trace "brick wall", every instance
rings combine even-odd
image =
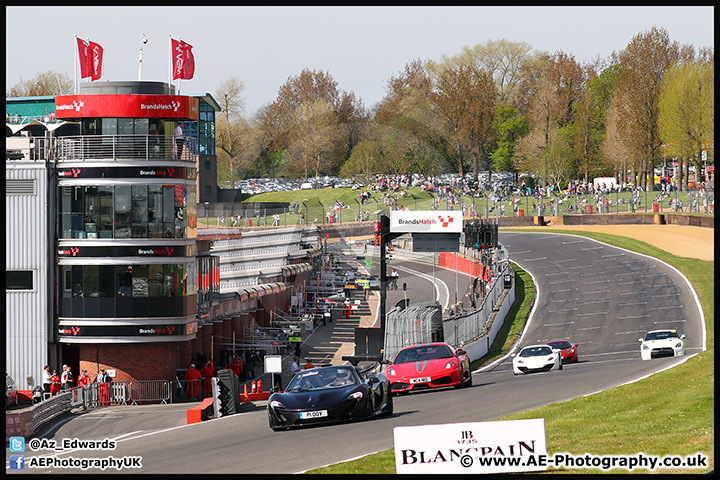
[[[93,381],[101,368],[116,370],[116,377],[112,380],[128,382],[135,380],[171,380],[175,378],[178,361],[178,349],[176,343],[159,343],[155,344],[81,345],[79,349],[80,369],[86,369],[90,377]]]

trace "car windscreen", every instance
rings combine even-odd
[[[565,341],[557,341],[555,342],[548,342],[548,345],[556,349],[564,349],[571,348],[571,344],[569,342]]]
[[[645,338],[645,341],[656,340],[661,340],[671,338],[679,338],[678,333],[671,331],[663,331],[659,332],[648,332]]]
[[[535,347],[523,349],[520,354],[521,357],[525,357],[540,356],[552,354],[552,348],[545,346],[540,347]]]
[[[359,384],[360,380],[357,374],[352,367],[344,368],[335,368],[321,367],[302,372],[296,375],[288,385],[286,392],[308,391],[341,388]]]
[[[406,349],[399,352],[393,364],[411,363],[413,362],[448,358],[452,358],[454,353],[445,345],[433,345]]]

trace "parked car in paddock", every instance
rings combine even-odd
[[[574,344],[566,340],[558,340],[554,341],[547,342],[547,345],[554,349],[560,349],[561,351],[562,363],[578,363],[578,344]]]
[[[685,343],[684,341],[685,335],[679,335],[676,330],[654,330],[647,332],[644,338],[637,339],[641,342],[640,351],[642,360],[648,360],[663,357],[673,357],[685,355]]]
[[[18,405],[19,401],[18,395],[17,386],[14,380],[10,375],[6,373],[6,409],[11,405]]]
[[[536,372],[546,372],[552,370],[563,370],[563,365],[561,355],[561,350],[552,348],[548,345],[531,345],[525,347],[517,354],[513,356],[512,362],[514,375],[524,374]]]
[[[370,373],[375,366],[371,364],[363,367],[354,367],[350,365],[322,366],[302,371],[293,378],[283,392],[273,392],[268,400],[268,418],[270,428],[274,431],[298,427],[369,419],[393,413],[393,402],[390,390],[390,383],[386,376],[381,373]]]
[[[372,275],[363,275],[356,279],[356,285],[360,286],[360,287],[364,286],[364,283],[369,283],[371,289],[376,289],[376,290],[380,288],[380,282],[378,278]]]
[[[432,343],[407,347],[399,351],[394,360],[387,367],[384,372],[391,384],[391,389],[394,394],[443,387],[453,387],[457,388],[472,386],[472,375],[469,356],[463,349],[456,349],[444,342]]]

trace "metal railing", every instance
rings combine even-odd
[[[140,402],[155,402],[159,401],[162,405],[172,401],[170,381],[164,380],[142,380],[140,381],[131,381],[128,385],[127,390],[129,394],[129,401],[131,405],[136,405]]]
[[[59,137],[55,139],[55,160],[60,161],[119,160],[141,161],[156,160],[181,160],[195,163],[197,155],[197,139],[190,137],[185,137],[180,151],[174,137],[170,135],[101,135],[87,136],[71,136]]]
[[[488,322],[499,301],[505,290],[503,279],[504,275],[510,271],[506,264],[501,270],[499,276],[494,276],[491,284],[478,310],[466,315],[462,315],[449,318],[443,320],[443,331],[444,341],[455,347],[459,347],[480,337],[487,333]]]

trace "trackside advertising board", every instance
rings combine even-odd
[[[397,233],[461,233],[463,226],[462,211],[390,211],[390,232]]]
[[[544,419],[536,419],[415,426],[394,428],[394,445],[397,474],[476,474],[539,471],[545,471],[547,467],[541,460],[547,456]]]

